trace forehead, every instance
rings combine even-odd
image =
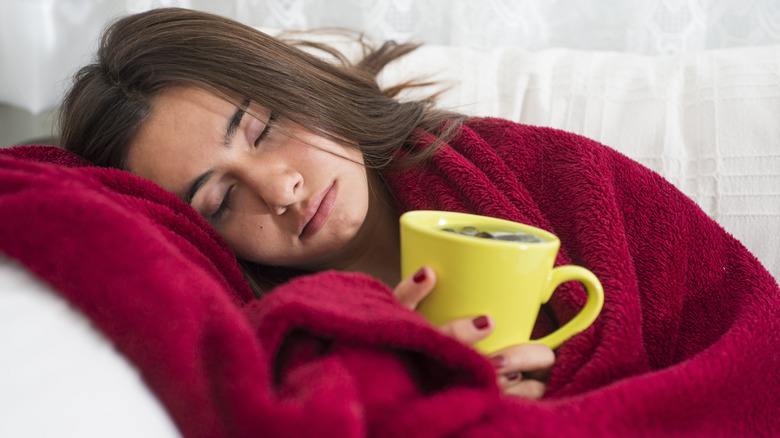
[[[227,125],[236,108],[233,104],[209,92],[193,87],[176,87],[165,91],[155,99],[149,116],[140,128],[130,145],[127,158],[128,170],[140,176],[151,180],[182,198],[190,181],[211,167],[215,155],[222,146]]]

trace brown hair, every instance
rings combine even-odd
[[[297,47],[230,19],[195,10],[162,8],[121,18],[106,29],[99,46],[95,62],[80,69],[62,103],[59,124],[61,145],[100,166],[124,168],[128,147],[138,129],[150,112],[153,100],[162,91],[174,85],[192,85],[222,96],[238,96],[257,102],[273,111],[277,115],[333,140],[348,139],[358,144],[370,166],[382,165],[418,129],[433,131],[446,119],[455,115],[433,109],[431,99],[401,103],[394,98],[403,89],[421,84],[410,82],[381,90],[375,76],[390,62],[414,50],[417,45],[388,42],[378,48],[368,50],[359,62],[351,63],[336,51],[321,44],[309,44],[336,56],[340,63],[329,62]]]
[[[377,84],[377,74],[390,62],[414,50],[418,45],[388,42],[375,49],[365,45],[362,59],[354,63],[329,46],[312,43],[288,43],[230,19],[199,11],[174,8],[164,8],[127,16],[116,21],[105,30],[94,61],[77,72],[60,108],[60,145],[100,166],[126,169],[126,157],[134,136],[149,115],[155,98],[171,86],[188,85],[205,89],[232,101],[249,99],[273,111],[277,116],[291,121],[331,140],[344,143],[346,139],[361,149],[367,165],[376,168],[391,165],[404,165],[424,159],[434,148],[405,155],[403,160],[396,159],[397,152],[413,139],[417,129],[435,133],[445,119],[458,116],[433,108],[433,98],[400,103],[395,97],[406,88],[428,84],[409,82],[383,89]],[[293,274],[284,268],[264,267],[241,262],[255,290],[263,289],[258,281],[271,285]],[[300,44],[323,50],[338,62],[329,61],[300,48]]]

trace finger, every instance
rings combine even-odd
[[[472,345],[478,341],[488,336],[493,331],[494,325],[493,319],[485,315],[472,318],[462,318],[451,321],[439,327],[441,332],[467,345]]]
[[[546,390],[546,384],[540,381],[532,379],[523,379],[520,373],[516,373],[505,376],[500,377],[498,383],[503,393],[520,397],[532,399],[540,399],[544,394]]]
[[[534,371],[531,371],[522,373],[524,378],[532,379],[537,380],[543,382],[547,381],[551,372],[552,366],[550,367]]]
[[[520,344],[511,346],[491,354],[489,358],[496,367],[497,374],[522,373],[529,377],[537,378],[539,380],[545,380],[555,362],[555,355],[552,349],[546,345],[529,343],[525,344]]]
[[[413,275],[403,279],[396,287],[394,291],[394,295],[402,304],[411,309],[415,309],[421,300],[427,296],[433,288],[436,282],[435,272],[430,267],[424,266]]]

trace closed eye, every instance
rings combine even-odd
[[[219,222],[224,216],[227,211],[229,211],[230,206],[233,196],[235,185],[231,185],[226,192],[216,211],[211,215],[211,222]]]
[[[263,130],[254,142],[255,146],[259,146],[259,143],[263,141],[271,131],[273,123],[276,121],[276,113],[271,112]]]

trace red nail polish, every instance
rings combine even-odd
[[[482,330],[486,329],[489,325],[489,321],[487,317],[483,315],[475,318],[472,321],[473,324],[477,329]]]
[[[412,278],[414,283],[419,283],[423,282],[426,278],[427,277],[426,272],[424,268],[422,268],[414,274],[413,278]]]
[[[505,357],[501,355],[490,357],[489,360],[496,369],[502,368],[506,365],[507,361]]]
[[[519,372],[512,372],[514,373],[509,373],[505,375],[505,378],[509,381],[515,381],[521,378],[522,374]]]

